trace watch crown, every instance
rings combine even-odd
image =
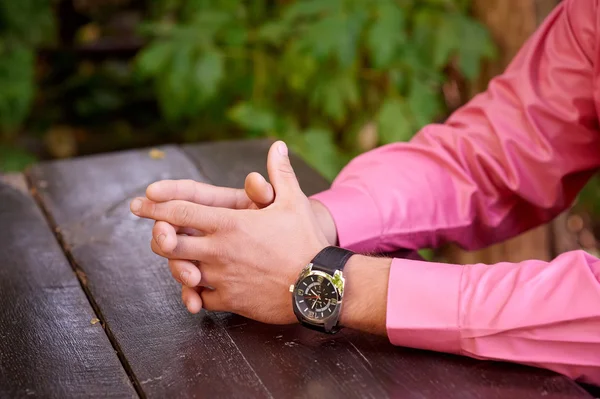
[[[292,285],[294,284],[290,285],[289,290],[290,293],[293,293],[294,291],[294,285]]]

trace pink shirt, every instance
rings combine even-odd
[[[477,249],[506,239],[551,219],[569,206],[588,179],[600,167],[600,133],[598,113],[600,106],[600,13],[598,0],[564,0],[526,44],[505,72],[490,83],[488,89],[452,115],[445,124],[432,124],[422,129],[410,143],[399,143],[381,147],[357,157],[338,176],[330,189],[314,196],[330,210],[337,226],[340,245],[360,252],[436,247],[445,242],[454,242],[467,249]],[[397,345],[461,354],[477,358],[511,361],[550,369],[580,381],[600,385],[600,260],[581,250],[560,255],[551,262],[532,260],[519,263],[456,265],[397,259],[392,261],[387,308],[387,329],[390,341]]]

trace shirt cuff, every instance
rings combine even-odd
[[[388,284],[387,313],[386,326],[390,342],[394,345],[457,354],[461,353],[461,340],[459,314],[460,304],[460,288],[463,266],[396,258],[392,262]]]
[[[374,201],[368,193],[363,191],[359,187],[341,186],[335,186],[330,189],[309,197],[322,203],[329,211],[335,223],[339,242],[339,246],[358,252],[366,253],[376,250],[382,234],[382,229],[381,216]]]

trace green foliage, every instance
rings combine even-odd
[[[50,0],[0,0],[0,135],[12,132],[18,128],[28,114],[34,95],[35,87],[34,52],[37,46],[43,43],[52,37],[53,19]]]
[[[36,158],[28,152],[21,149],[17,147],[8,146],[4,145],[0,145],[0,171],[5,172],[14,172],[21,171],[31,164],[35,162]]]
[[[441,88],[447,79],[447,66],[452,65],[469,80],[478,76],[481,60],[495,56],[495,48],[486,29],[469,15],[469,0],[293,0],[289,1],[197,0],[160,0],[149,2],[148,18],[138,27],[148,42],[128,68],[92,65],[73,60],[71,65],[53,65],[53,75],[64,77],[36,98],[36,50],[54,37],[53,0],[0,0],[0,132],[5,142],[14,142],[14,132],[22,128],[34,100],[43,110],[29,126],[35,125],[44,132],[55,123],[80,126],[101,124],[112,118],[117,126],[132,125],[124,132],[152,126],[153,133],[169,131],[171,136],[164,141],[244,137],[269,137],[285,139],[293,149],[329,178],[333,178],[350,158],[365,150],[365,141],[370,146],[408,140],[423,126],[447,115]],[[376,131],[366,140],[360,137],[365,126],[376,126]]]
[[[453,63],[468,80],[479,75],[481,60],[495,56],[495,48],[486,29],[468,14],[469,0],[327,0],[299,0],[268,6],[265,0],[250,2],[239,0],[164,0],[155,4],[156,18],[143,29],[152,41],[138,56],[136,64],[140,78],[152,80],[163,115],[174,124],[208,120],[224,133],[283,138],[310,163],[328,177],[334,177],[346,160],[360,151],[357,144],[343,138],[355,135],[370,120],[377,122],[379,144],[409,140],[418,129],[447,114],[440,87],[447,79],[445,69]]]
[[[32,49],[22,45],[0,46],[0,131],[10,131],[18,126],[23,121],[26,116],[33,98],[34,86],[34,58]]]
[[[582,211],[590,215],[597,220],[600,216],[600,174],[595,174],[587,183],[579,193],[578,200],[575,206],[577,210]]]

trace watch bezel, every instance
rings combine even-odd
[[[299,320],[316,326],[320,326],[324,327],[326,331],[330,331],[337,325],[343,302],[345,279],[341,270],[336,270],[333,276],[325,272],[317,270],[313,270],[314,263],[309,263],[304,267],[294,285],[289,288],[292,295],[293,307],[294,312]],[[329,281],[333,286],[338,297],[337,303],[331,315],[323,318],[313,318],[301,312],[296,301],[296,287],[305,279],[312,276],[320,276]]]

